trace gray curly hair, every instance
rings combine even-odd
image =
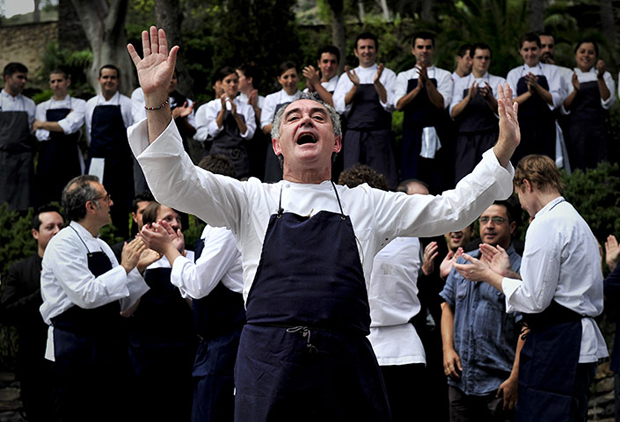
[[[332,123],[335,136],[341,136],[342,132],[341,130],[340,117],[333,107],[321,100],[316,93],[310,93],[302,92],[297,99],[293,100],[289,105],[299,100],[310,100],[315,101],[324,106],[327,110],[330,116]],[[288,107],[288,105],[286,106],[280,107],[274,118],[271,133],[271,137],[277,139],[280,137],[279,130],[283,114]]]

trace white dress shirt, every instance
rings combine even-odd
[[[50,109],[70,109],[71,111],[66,117],[57,122],[62,129],[64,134],[71,134],[77,132],[84,125],[85,119],[86,102],[81,99],[71,97],[68,94],[64,99],[58,101],[53,98],[41,103],[36,106],[36,119],[43,122],[47,121],[46,111]],[[47,141],[51,138],[49,131],[44,129],[39,129],[34,133],[39,141]]]
[[[261,110],[261,117],[260,121],[261,129],[268,125],[272,124],[275,117],[276,112],[276,108],[278,105],[291,102],[298,98],[301,92],[299,91],[292,95],[288,95],[284,89],[278,92],[268,95],[265,99],[264,105]]]
[[[204,249],[196,262],[188,257],[179,257],[175,259],[172,268],[171,283],[179,288],[184,297],[188,296],[194,299],[200,299],[209,295],[219,282],[232,291],[241,294],[243,290],[243,274],[241,258],[241,254],[237,248],[237,241],[230,230],[222,227],[217,228],[206,225],[201,237],[204,241]]]
[[[442,69],[432,66],[427,68],[427,74],[429,79],[435,79],[437,82],[437,90],[442,96],[444,100],[444,108],[448,108],[451,101],[454,84],[450,72]],[[419,78],[419,72],[415,67],[413,68],[399,73],[396,79],[394,91],[394,105],[396,105],[401,98],[407,95],[408,80]]]
[[[420,303],[418,297],[417,278],[420,267],[420,243],[418,238],[412,237],[407,238],[397,237],[386,246],[375,256],[368,291],[371,321],[369,339],[380,366],[426,363],[424,347],[413,325],[409,321],[420,312]]]
[[[270,216],[277,212],[280,194],[284,211],[309,216],[323,210],[335,213],[341,212],[330,180],[317,184],[299,184],[284,180],[274,184],[264,184],[254,177],[244,183],[232,178],[213,174],[194,166],[190,158],[183,150],[176,125],[169,125],[152,144],[148,143],[147,122],[143,120],[129,130],[130,145],[144,171],[148,183],[156,199],[163,204],[173,204],[176,209],[194,214],[212,226],[229,227],[237,239],[243,259],[244,277],[244,295],[246,299],[257,269]],[[342,186],[336,187],[345,214],[350,216],[357,237],[360,257],[366,280],[370,280],[373,258],[379,250],[396,237],[432,236],[459,229],[471,223],[495,200],[508,197],[513,191],[512,181],[513,167],[509,164],[507,169],[500,165],[492,150],[488,150],[474,171],[459,182],[456,189],[439,196],[406,195],[372,189],[365,184],[352,189]]]
[[[339,114],[351,111],[352,103],[345,105],[345,97],[354,85],[346,73],[339,78],[337,86],[333,96],[334,107]],[[387,102],[379,102],[386,111],[391,112],[394,110],[394,89],[396,78],[396,73],[385,67],[379,80],[384,87],[387,94]],[[355,72],[359,79],[359,84],[374,84],[374,79],[376,75],[378,66],[376,64],[366,68],[360,66],[354,69]]]
[[[608,356],[606,345],[599,328],[592,318],[599,315],[603,310],[603,281],[598,244],[592,232],[587,224],[570,203],[566,202],[563,197],[558,197],[550,202],[537,213],[526,233],[525,246],[520,272],[522,280],[503,278],[502,287],[506,297],[506,312],[539,313],[545,310],[553,299],[559,304],[579,314],[587,316],[581,320],[582,328],[582,336],[579,363],[595,362],[600,358]]]
[[[244,133],[240,133],[240,136],[245,139],[252,139],[256,130],[255,113],[253,107],[244,102],[238,97],[238,96],[232,101],[236,104],[237,114],[243,116],[246,126],[246,130]],[[224,125],[220,128],[217,124],[216,120],[222,108],[221,99],[214,99],[206,104],[205,108],[207,125],[207,135],[214,138],[224,129]],[[226,107],[227,111],[231,111],[232,107],[229,101],[226,101]]]
[[[479,87],[486,87],[485,83],[488,83],[492,90],[493,95],[497,100],[498,96],[498,92],[497,88],[499,84],[503,85],[506,81],[504,78],[492,75],[487,72],[480,78],[476,78],[472,72],[467,76],[459,79],[454,85],[452,100],[449,106],[450,115],[452,115],[452,109],[464,99],[464,89],[471,89],[473,83],[477,82]]]
[[[513,92],[513,98],[518,97],[517,90],[518,81],[529,73],[531,73],[536,76],[543,75],[546,79],[549,86],[548,90],[552,97],[553,103],[552,105],[547,103],[548,107],[552,110],[560,106],[565,98],[565,93],[563,92],[561,78],[561,73],[557,66],[540,63],[532,68],[525,64],[512,69],[508,74],[506,80]]]
[[[100,94],[88,100],[86,104],[86,109],[85,120],[87,131],[87,138],[90,143],[90,136],[92,128],[92,118],[95,107],[101,105],[120,105],[120,111],[126,128],[133,124],[132,109],[133,106],[130,98],[117,92],[109,101],[107,100]]]
[[[46,352],[46,359],[54,360],[52,319],[75,305],[85,309],[94,309],[115,301],[120,300],[121,310],[125,310],[135,303],[149,288],[135,267],[128,275],[124,268],[119,265],[111,248],[102,240],[97,237],[93,237],[91,233],[78,223],[72,221],[69,227],[64,228],[50,240],[43,257],[41,279],[41,295],[44,301],[39,310],[43,319],[50,327],[48,334],[48,346]],[[88,252],[102,252],[110,259],[112,269],[96,278],[88,268]]]

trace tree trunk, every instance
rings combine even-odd
[[[102,65],[112,64],[120,68],[120,91],[126,95],[130,94],[136,84],[135,69],[126,49],[127,41],[125,30],[125,22],[128,0],[72,0],[93,53],[93,63],[90,70],[87,74],[87,79],[96,92],[100,93],[100,86],[98,82],[99,70]],[[137,50],[141,52],[141,46],[136,46]]]
[[[358,0],[358,12],[359,10],[358,18],[360,23],[363,24],[365,20],[365,11],[364,7],[363,0]]]
[[[344,0],[329,0],[329,5],[331,9],[332,17],[332,42],[340,51],[341,57],[338,69],[338,75],[344,72],[346,49],[345,30],[344,15]]]
[[[529,14],[530,32],[540,32],[544,31],[544,20],[545,2],[542,0],[529,0]]]
[[[435,22],[435,17],[433,13],[434,0],[422,0],[422,6],[421,15],[422,21],[433,23]]]
[[[614,8],[611,0],[601,0],[600,4],[601,20],[601,28],[605,39],[609,42],[610,50],[615,53],[617,44],[617,38],[616,29],[614,23],[615,22],[614,15]]]
[[[379,0],[379,4],[382,10],[384,20],[387,21],[391,21],[391,16],[389,8],[387,4],[387,0]]]
[[[157,27],[165,29],[169,48],[177,45],[181,48],[180,53],[177,57],[176,67],[178,79],[178,91],[189,97],[193,98],[193,94],[192,90],[194,82],[189,73],[183,52],[182,31],[181,29],[183,17],[180,0],[155,0],[155,8]]]
[[[33,23],[34,22],[40,22],[40,0],[34,0]]]

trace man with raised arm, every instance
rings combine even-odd
[[[264,184],[253,178],[243,182],[207,172],[194,166],[183,152],[165,100],[167,87],[179,47],[168,50],[164,31],[153,27],[142,35],[144,60],[130,44],[128,49],[137,68],[146,101],[147,119],[130,129],[130,141],[156,198],[181,210],[195,214],[213,226],[228,226],[237,239],[243,262],[247,323],[242,332],[235,372],[236,391],[235,418],[239,421],[289,420],[294,414],[297,420],[308,421],[320,417],[328,421],[354,420],[361,421],[389,420],[389,409],[378,365],[367,337],[370,323],[366,281],[371,276],[373,256],[395,237],[429,236],[461,228],[471,222],[496,199],[507,197],[512,192],[510,158],[520,139],[516,112],[511,104],[512,92],[500,90],[499,108],[501,132],[497,145],[486,153],[481,164],[454,189],[439,196],[404,195],[372,189],[365,185],[352,189],[330,182],[332,154],[342,149],[338,116],[331,107],[303,96],[277,112],[272,131],[274,153],[283,155],[283,180],[275,184]]]

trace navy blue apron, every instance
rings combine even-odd
[[[236,392],[235,405],[235,420],[240,422],[289,421],[390,421],[390,413],[381,373],[368,339],[370,320],[367,292],[355,236],[350,218],[341,213],[322,211],[311,217],[284,212],[280,205],[277,213],[271,216],[254,282],[247,301],[247,323],[242,333],[235,371]]]
[[[129,238],[128,225],[128,217],[134,195],[133,158],[127,139],[127,131],[122,116],[120,105],[97,105],[94,109],[92,117],[91,134],[88,164],[89,168],[92,158],[105,158],[104,178],[102,183],[113,198],[114,204],[110,212],[114,224],[117,230],[117,234],[124,238]]]
[[[193,308],[194,321],[199,340],[198,348],[192,374],[194,387],[194,397],[192,407],[192,422],[229,421],[234,421],[234,369],[241,331],[245,322],[245,309],[242,294],[231,291],[220,282],[206,297],[193,300]],[[204,248],[204,239],[200,239],[195,242],[195,259],[199,258]]]
[[[2,111],[0,103],[0,187],[0,204],[7,202],[11,210],[26,211],[32,204],[32,187],[34,176],[34,162],[33,158],[34,144],[30,130],[29,117],[24,104],[24,110],[16,111]]]
[[[474,95],[467,106],[460,115],[456,119],[459,129],[459,134],[457,138],[455,152],[455,183],[465,176],[469,174],[482,159],[482,154],[495,145],[499,135],[499,123],[497,118],[482,95],[478,94]],[[463,99],[468,95],[469,89],[463,90]],[[490,95],[494,95],[491,91]]]
[[[419,94],[404,108],[403,129],[403,138],[401,148],[401,180],[412,179],[418,179],[428,183],[432,189],[431,193],[441,188],[442,182],[442,174],[447,170],[442,166],[438,166],[437,155],[441,152],[437,151],[435,159],[428,159],[420,156],[422,144],[422,132],[425,127],[435,127],[440,138],[446,139],[440,127],[442,123],[442,110],[437,108],[429,99],[426,89],[423,87]],[[418,86],[419,78],[408,79],[407,94]],[[429,78],[430,82],[437,88],[437,78]],[[442,149],[446,148],[442,144]]]
[[[516,149],[511,161],[516,165],[520,159],[529,154],[538,154],[550,156],[555,162],[556,131],[555,120],[555,115],[546,101],[536,94],[533,94],[528,100],[519,105],[518,118],[522,141]],[[518,81],[517,86],[517,96],[524,94],[528,89],[525,77],[521,77]],[[538,83],[543,89],[549,91],[549,83],[544,75],[536,75]]]
[[[219,134],[213,138],[210,154],[223,154],[232,160],[235,168],[237,178],[243,178],[249,176],[250,169],[248,152],[245,144],[246,140],[242,137],[237,123],[231,111],[226,109],[223,127]],[[244,115],[238,114],[241,119],[245,122]]]
[[[268,142],[266,153],[265,164],[265,170],[264,183],[276,183],[283,179],[283,169],[281,164],[273,149],[272,145],[272,141],[271,134],[267,134]],[[274,113],[274,117],[278,112],[280,108],[288,106],[291,102],[284,102],[276,106]]]
[[[191,374],[196,348],[191,309],[176,287],[170,283],[171,268],[146,269],[144,280],[151,289],[141,297],[139,305],[130,321],[129,334],[129,353],[135,377],[135,398],[142,420],[161,420],[190,421],[192,391],[191,382]]]
[[[94,421],[126,420],[127,410],[125,383],[118,380],[127,380],[129,375],[126,345],[126,340],[123,335],[119,302],[116,301],[93,309],[86,309],[74,306],[52,319],[54,342],[55,361],[52,367],[56,421],[80,422],[85,420]],[[78,234],[87,251],[88,268],[96,278],[113,268],[110,259],[103,251],[91,252]],[[69,225],[70,230],[76,230]]]
[[[56,132],[50,131],[50,140],[39,143],[39,151],[37,169],[37,180],[38,200],[40,204],[46,204],[55,201],[60,202],[62,191],[67,183],[75,177],[81,174],[81,169],[78,152],[78,141],[80,137],[80,131],[67,135],[62,132]],[[63,119],[71,112],[70,108],[46,109],[46,121],[51,122],[57,122]]]
[[[524,319],[530,330],[520,355],[519,372],[519,397],[516,410],[516,422],[565,422],[569,421],[579,357],[582,334],[582,316],[564,307],[553,301],[547,309],[539,314],[524,315]]]
[[[343,145],[344,169],[348,169],[357,163],[364,163],[385,176],[390,188],[395,188],[398,180],[395,158],[395,141],[391,126],[392,119],[391,114],[384,109],[382,105],[374,84],[360,84],[353,99],[350,110],[347,115],[347,130],[344,136]]]
[[[608,152],[611,139],[608,119],[610,114],[602,107],[598,81],[582,82],[570,108],[570,114],[566,120],[567,128],[564,132],[571,168],[578,169],[595,168],[599,162],[609,161]]]

